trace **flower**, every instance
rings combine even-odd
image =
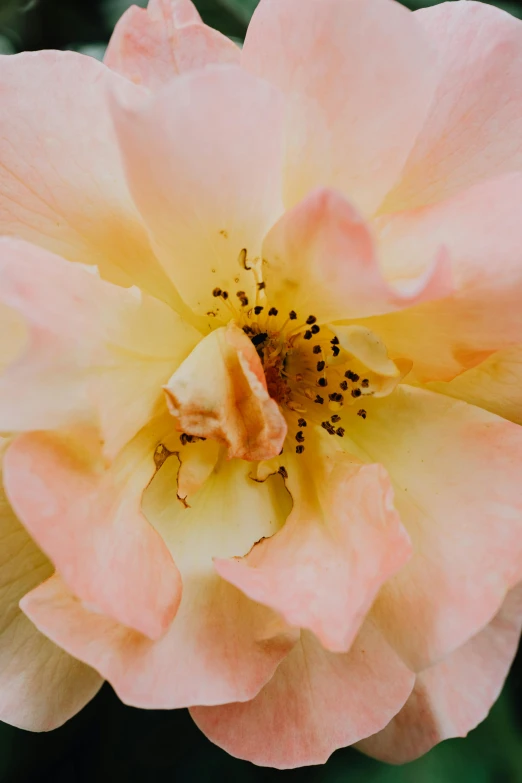
[[[83,707],[107,678],[125,703],[150,708],[188,707],[206,735],[236,756],[279,768],[324,762],[334,749],[353,743],[380,759],[405,762],[446,737],[465,734],[483,718],[497,696],[516,649],[522,621],[522,406],[522,269],[521,22],[485,4],[461,1],[413,13],[386,0],[261,0],[242,49],[203,25],[189,0],[151,0],[148,9],[130,8],[115,30],[104,65],[73,53],[39,52],[1,58],[0,213],[0,419],[3,489],[0,499],[2,632],[0,636],[0,718],[28,729],[53,729]]]

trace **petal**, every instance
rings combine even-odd
[[[511,15],[490,5],[479,2],[444,3],[444,4],[418,10],[414,15],[438,51],[438,84],[430,112],[411,152],[399,182],[388,196],[383,207],[383,211],[397,211],[439,201],[482,180],[522,168],[522,23]]]
[[[183,596],[180,608],[167,633],[159,640],[154,642],[81,604],[58,577],[54,577],[25,597],[22,608],[42,631],[70,653],[93,666],[109,681],[124,702],[139,707],[168,709],[198,704],[213,704],[251,699],[258,693],[296,641],[296,635],[270,610],[255,604],[215,574],[212,564],[212,556],[227,556],[247,550],[261,536],[270,534],[282,524],[289,505],[281,485],[272,480],[260,486],[248,478],[249,465],[237,460],[223,461],[198,493],[190,498],[191,508],[186,508],[176,497],[177,460],[167,459],[144,496],[144,510],[169,545],[183,576]]]
[[[58,727],[78,712],[96,693],[103,682],[98,674],[66,653],[41,634],[19,609],[18,602],[24,595],[52,573],[52,565],[38,549],[15,516],[0,486],[0,720],[27,730],[46,731]],[[2,440],[1,449],[6,445]]]
[[[229,321],[231,311],[211,294],[218,287],[227,291],[235,302],[235,291],[245,291],[251,296],[255,288],[254,276],[242,252],[245,248],[251,260],[260,255],[262,238],[282,211],[282,99],[272,87],[238,68],[210,66],[178,77],[144,103],[123,106],[120,95],[114,102],[113,111],[131,192],[148,227],[159,258],[187,303],[200,314],[213,313]]]
[[[393,506],[393,495],[389,481],[383,469],[377,465],[360,465],[348,456],[330,449],[321,453],[320,435],[312,446],[313,433],[307,433],[307,453],[312,448],[313,458],[284,456],[288,487],[294,502],[293,510],[281,531],[274,536],[260,541],[244,559],[216,560],[216,569],[220,575],[242,590],[252,599],[272,607],[292,626],[313,630],[325,648],[334,652],[348,651],[381,585],[407,561],[411,553],[409,539]]]
[[[430,261],[440,247],[445,247],[448,255],[455,292],[450,296],[377,319],[369,319],[366,325],[383,339],[392,355],[406,356],[414,361],[413,376],[420,381],[450,380],[462,371],[479,363],[497,350],[520,343],[522,331],[522,266],[520,262],[522,231],[518,205],[522,199],[522,174],[513,174],[480,184],[441,203],[384,219],[381,225],[380,246],[387,276],[391,279],[404,280],[418,277],[419,267]]]
[[[289,205],[297,203],[313,188],[324,185],[337,188],[349,196],[364,214],[372,214],[397,178],[427,113],[434,86],[435,67],[429,40],[413,15],[401,6],[386,0],[374,0],[370,3],[359,0],[262,0],[254,14],[246,37],[242,58],[244,67],[272,83],[289,96],[288,153],[286,200]]]
[[[190,435],[215,440],[228,448],[228,456],[249,460],[259,460],[270,459],[280,453],[287,433],[287,425],[278,405],[269,395],[260,359],[252,342],[237,325],[232,324],[214,331],[199,343],[170,379],[165,389],[170,412],[177,420],[178,429]]]
[[[405,705],[384,730],[360,743],[358,747],[365,752],[383,761],[402,764],[423,755],[437,743],[448,738],[465,736],[485,718],[500,693],[509,669],[516,653],[522,626],[522,590],[520,586],[509,593],[501,609],[488,626],[442,662],[418,675],[414,690]]]
[[[448,383],[437,382],[429,383],[428,387],[434,391],[465,401],[494,413],[518,424],[522,424],[522,345],[495,353],[477,366],[463,373]]]
[[[376,726],[385,724],[401,707],[410,694],[414,677],[400,661],[374,626],[368,621],[348,654],[336,654],[325,651],[311,634],[303,633],[300,642],[278,668],[274,676],[255,699],[244,704],[227,704],[215,707],[193,707],[191,714],[199,728],[215,743],[233,755],[261,765],[284,769],[324,763],[335,749],[349,745],[373,731]]]
[[[177,365],[190,352],[200,335],[164,304],[134,289],[128,290],[100,280],[96,275],[25,242],[4,237],[0,241],[0,299],[2,328],[12,330],[14,315],[23,318],[25,334],[12,334],[18,350],[0,376],[0,431],[9,431],[59,428],[88,422],[101,427],[106,455],[113,456],[148,421],[161,397],[161,387]]]
[[[522,578],[522,487],[520,481],[520,463],[522,456],[522,430],[518,426],[473,406],[430,391],[402,385],[389,397],[377,400],[365,399],[366,419],[353,415],[342,422],[352,442],[345,445],[347,449],[381,462],[389,472],[395,492],[395,505],[413,542],[414,556],[383,588],[372,611],[390,642],[412,668],[419,670],[438,661],[464,643],[481,629],[497,613],[506,593]]]
[[[106,65],[134,82],[156,89],[181,73],[216,63],[228,64],[240,62],[240,48],[224,35],[203,24],[195,7],[189,2],[174,0],[151,0],[147,10],[132,5],[123,15],[115,27],[104,60]]]
[[[89,449],[85,441],[48,433],[29,433],[16,439],[5,455],[4,478],[6,491],[13,507],[32,537],[51,559],[66,582],[82,601],[153,638],[157,638],[166,630],[175,614],[181,598],[181,584],[179,574],[165,545],[143,516],[140,509],[142,493],[155,472],[154,453],[161,439],[162,428],[157,424],[142,431],[117,458],[110,468],[105,469],[95,449]]]
[[[0,233],[18,236],[71,260],[98,266],[104,277],[128,285],[137,284],[162,299],[174,301],[175,291],[153,255],[140,218],[128,192],[106,97],[108,87],[122,83],[129,90],[133,87],[93,58],[70,52],[43,51],[0,57]]]
[[[444,254],[433,253],[431,268],[420,272],[415,285],[410,285],[409,290],[393,289],[386,281],[379,268],[374,241],[368,225],[341,194],[329,189],[320,189],[311,193],[299,204],[287,212],[270,231],[263,244],[263,276],[269,301],[293,309],[305,317],[311,313],[321,322],[346,318],[357,318],[389,312],[417,302],[447,294],[450,290]]]

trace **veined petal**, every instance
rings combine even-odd
[[[402,764],[423,755],[439,742],[450,737],[465,736],[483,720],[498,697],[517,650],[522,624],[522,590],[520,585],[509,593],[499,612],[486,628],[441,662],[418,675],[414,690],[405,705],[384,730],[360,742],[358,746],[362,751],[383,761]]]
[[[10,507],[0,483],[0,716],[1,720],[26,730],[45,731],[57,728],[78,712],[96,694],[103,681],[96,672],[70,656],[41,634],[20,610],[18,603],[21,598],[52,573],[52,565],[33,542],[18,520]],[[7,441],[0,438],[0,455],[4,450]]]
[[[143,516],[140,509],[142,494],[155,472],[154,455],[170,419],[166,416],[141,432],[118,456],[110,468],[105,468],[99,454],[78,432],[75,438],[48,433],[29,433],[17,438],[8,449],[4,461],[4,481],[9,500],[24,525],[41,548],[48,555],[67,584],[85,604],[152,638],[157,638],[167,629],[177,610],[181,597],[181,579],[165,544]]]
[[[269,228],[282,212],[283,100],[274,88],[237,67],[209,66],[178,77],[143,103],[126,104],[126,95],[113,101],[113,112],[131,192],[148,227],[159,258],[185,301],[200,314],[211,313],[209,325],[216,316],[228,322],[231,313],[222,300],[212,296],[217,287],[230,293],[230,301],[236,301],[235,292],[244,291],[251,298],[256,288],[251,262],[260,256],[262,239]]]
[[[478,364],[494,352],[520,343],[522,332],[522,267],[521,263],[522,227],[518,206],[522,200],[522,174],[516,173],[477,185],[441,203],[383,218],[380,225],[379,243],[386,276],[391,280],[404,281],[418,277],[422,265],[428,263],[440,247],[446,248],[455,291],[451,295],[375,319],[369,319],[365,324],[383,339],[393,356],[406,356],[414,361],[413,374],[420,381],[450,380],[463,371]]]
[[[191,714],[199,728],[215,743],[233,755],[259,764],[282,769],[324,763],[335,749],[352,744],[385,722],[399,710],[411,692],[415,677],[403,664],[371,622],[366,622],[348,654],[335,654],[324,650],[312,634],[302,633],[300,642],[279,666],[271,680],[254,699],[243,704],[226,704],[215,707],[193,706]]]
[[[227,447],[229,458],[235,457],[252,461],[269,459],[280,453],[287,431],[287,425],[278,405],[269,395],[261,361],[251,340],[234,323],[214,331],[200,342],[171,378],[165,388],[169,410],[176,419],[178,429],[190,435],[213,439]]]
[[[263,0],[255,12],[248,30],[242,56],[242,66],[274,84],[288,96],[286,203],[293,206],[312,189],[324,185],[337,188],[349,197],[364,214],[372,214],[396,180],[425,118],[433,95],[436,69],[429,38],[413,15],[400,5],[383,0],[281,0]]]
[[[104,277],[124,285],[137,285],[168,302],[176,301],[173,287],[152,253],[144,227],[128,192],[107,101],[108,86],[122,85],[129,91],[139,90],[92,58],[71,52],[41,51],[0,57],[0,234],[20,237],[71,260],[98,266]]]
[[[522,169],[522,21],[489,4],[468,1],[437,5],[416,11],[414,16],[436,48],[438,57],[438,83],[430,112],[410,154],[399,182],[386,199],[382,209],[387,212],[414,208],[441,200],[482,180],[505,173]]]
[[[58,577],[53,577],[26,597],[22,604],[23,610],[44,633],[81,660],[88,662],[108,679],[124,702],[139,707],[168,709],[198,704],[217,704],[251,699],[258,693],[296,641],[296,635],[270,610],[255,604],[215,574],[212,564],[212,556],[228,556],[248,549],[260,536],[269,535],[281,525],[288,510],[284,489],[273,480],[261,485],[248,478],[249,465],[237,460],[223,461],[200,491],[190,498],[190,508],[186,508],[176,497],[177,460],[167,459],[144,496],[144,512],[165,539],[183,575],[183,596],[181,606],[167,633],[159,640],[154,642],[81,604]]]
[[[46,430],[88,423],[99,427],[103,436],[105,453],[111,457],[148,421],[161,398],[161,387],[201,336],[163,303],[140,293],[137,289],[128,290],[100,280],[98,276],[21,240],[2,238],[0,242],[0,298],[2,326],[13,335],[13,346],[0,347],[0,364],[5,364],[0,379],[0,431]]]
[[[419,270],[417,280],[407,288],[399,285],[395,290],[386,280],[379,267],[375,243],[369,225],[340,193],[329,189],[319,189],[310,194],[299,204],[287,212],[270,231],[263,244],[263,276],[270,301],[307,315],[311,313],[321,322],[375,315],[392,311],[419,302],[446,295],[451,290],[445,255],[437,250],[429,259],[429,270]]]
[[[442,659],[478,632],[496,614],[508,590],[520,581],[522,576],[522,487],[519,474],[522,455],[522,432],[520,427],[473,406],[427,390],[401,385],[391,396],[379,400],[365,399],[366,420],[354,415],[344,420],[346,448],[364,459],[381,462],[389,472],[395,492],[395,505],[412,540],[414,553],[410,561],[384,585],[372,610],[390,642],[412,668],[420,670]]]
[[[106,65],[134,82],[156,89],[181,73],[216,63],[230,64],[240,62],[240,48],[219,32],[203,24],[196,9],[189,0],[151,0],[147,9],[131,6],[123,15],[115,27],[104,60]]]
[[[258,542],[244,559],[216,560],[216,569],[220,575],[245,592],[249,597],[278,611],[291,626],[312,630],[325,648],[334,652],[346,652],[350,647],[369,608],[382,584],[408,561],[411,551],[409,539],[393,506],[392,490],[384,470],[379,465],[361,465],[347,455],[321,445],[321,434],[307,433],[307,452],[302,456],[283,454],[287,486],[293,499],[294,507],[282,530],[274,536]],[[305,456],[313,452],[313,459]]]

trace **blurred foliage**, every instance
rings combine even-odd
[[[60,729],[49,734],[31,734],[0,723],[0,783],[102,783],[115,780],[125,783],[153,783],[167,781],[254,783],[281,781],[288,783],[448,783],[522,783],[522,656],[520,652],[503,694],[486,721],[464,740],[452,740],[442,744],[418,761],[402,767],[391,767],[367,758],[351,749],[337,751],[326,766],[285,772],[267,770],[233,759],[206,740],[195,727],[186,711],[163,712],[135,710],[120,703],[108,685],[83,712]],[[112,29],[118,18],[131,3],[127,0],[0,0],[0,55],[30,49],[49,48],[74,49],[101,58]],[[242,41],[250,17],[259,0],[195,0],[203,19],[229,36]],[[514,15],[522,18],[522,2],[502,2],[495,4]],[[435,4],[438,0],[404,0],[404,4],[413,9]],[[136,0],[135,4],[145,5],[147,0]]]

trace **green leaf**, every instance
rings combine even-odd
[[[253,14],[260,0],[217,0],[217,3],[231,13],[239,21],[246,25],[248,25]]]

